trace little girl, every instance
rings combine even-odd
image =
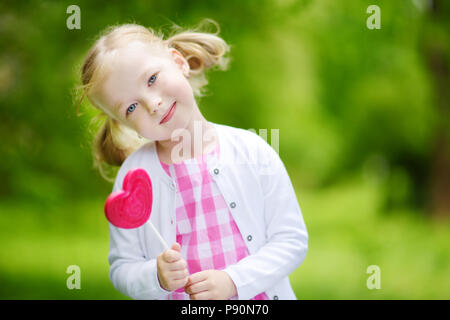
[[[94,140],[95,163],[104,177],[103,164],[120,166],[112,191],[120,190],[125,176],[131,169],[144,167],[151,179],[153,190],[152,222],[166,242],[173,245],[165,250],[148,224],[134,229],[121,229],[109,224],[110,238],[110,279],[117,290],[135,299],[296,299],[288,277],[304,260],[308,245],[308,235],[291,181],[279,156],[266,141],[251,131],[206,121],[199,109],[194,96],[202,96],[201,88],[207,84],[204,71],[216,66],[226,70],[228,59],[224,57],[230,47],[215,33],[201,32],[197,29],[180,31],[165,40],[151,29],[135,24],[126,24],[107,28],[101,35],[87,54],[81,69],[82,88],[91,103],[107,119]]]

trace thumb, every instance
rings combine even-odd
[[[179,244],[176,242],[172,244],[171,249],[179,252],[181,251],[181,247],[180,244]]]

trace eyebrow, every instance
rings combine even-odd
[[[143,71],[137,79],[139,84],[139,82],[140,82],[150,74],[153,74],[157,68],[157,66],[152,65],[145,67],[145,71]],[[114,106],[114,110],[118,112],[120,111],[120,108],[123,104],[124,103],[120,101]]]

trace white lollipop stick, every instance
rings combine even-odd
[[[157,236],[162,245],[164,246],[165,250],[167,250],[169,248],[167,244],[158,231],[153,225],[149,219],[148,221],[146,222],[150,225],[154,232]]]

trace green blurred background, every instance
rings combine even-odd
[[[279,129],[279,153],[292,179],[310,237],[308,254],[304,262],[289,278],[299,299],[450,299],[450,206],[449,43],[450,2],[442,0],[337,1],[333,0],[169,1],[128,1],[124,2],[76,1],[1,1],[0,6],[0,164],[0,299],[127,299],[114,289],[108,278],[108,230],[103,211],[104,202],[113,187],[92,168],[90,119],[95,114],[87,103],[83,103],[80,116],[76,117],[72,93],[74,86],[80,84],[78,68],[97,34],[110,24],[134,22],[169,32],[172,21],[183,27],[194,27],[204,18],[212,18],[220,24],[222,36],[231,46],[229,71],[208,72],[208,95],[197,101],[207,120],[242,128],[267,129],[270,137],[270,129]],[[81,8],[81,30],[68,30],[66,7],[75,3]],[[66,285],[69,265],[78,265],[81,270],[81,290],[69,290]],[[367,29],[366,22],[371,14],[365,11],[374,3],[381,9],[381,29]],[[366,282],[370,275],[366,271],[372,264],[380,267],[381,289],[368,289]]]

